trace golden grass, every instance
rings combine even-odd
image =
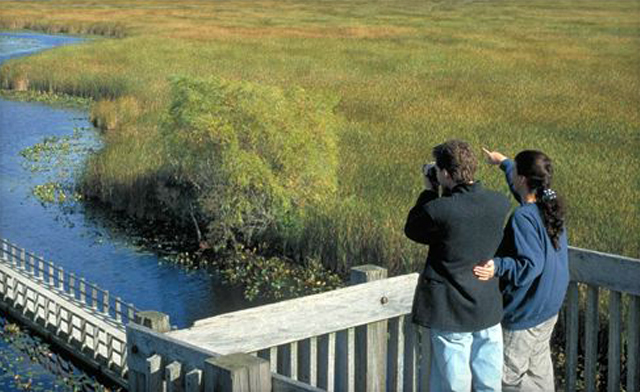
[[[99,160],[104,167],[96,173],[106,190],[120,178],[143,177],[163,163],[152,147],[159,116],[169,103],[167,79],[172,75],[217,76],[283,86],[295,85],[321,93],[336,95],[340,100],[338,111],[346,120],[340,135],[340,199],[333,205],[322,206],[324,215],[310,214],[304,248],[323,247],[321,253],[348,263],[385,260],[392,267],[409,268],[424,252],[402,237],[403,220],[420,187],[419,166],[429,158],[429,147],[455,136],[511,154],[526,148],[538,148],[548,153],[557,163],[557,187],[568,198],[570,209],[570,241],[577,246],[640,257],[640,57],[640,12],[637,1],[570,0],[496,1],[357,1],[353,2],[281,0],[265,1],[108,1],[64,0],[56,1],[5,1],[0,12],[0,28],[66,28],[81,33],[98,32],[99,22],[106,32],[117,31],[124,39],[100,39],[72,48],[64,48],[7,64],[0,72],[0,82],[7,87],[23,76],[34,89],[48,89],[108,100],[131,95],[142,109],[131,145],[116,131]],[[499,173],[481,165],[479,175],[489,186],[505,190]]]

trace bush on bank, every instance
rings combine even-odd
[[[120,203],[122,208],[130,208],[136,198],[146,200],[144,210],[137,215],[173,219],[186,227],[192,226],[199,240],[218,251],[235,242],[249,243],[268,236],[270,240],[283,241],[285,235],[292,235],[301,230],[304,207],[331,200],[336,190],[337,154],[335,128],[339,121],[333,112],[336,101],[329,97],[313,96],[299,88],[284,89],[245,82],[229,81],[216,78],[202,79],[176,76],[171,83],[171,103],[153,139],[148,141],[156,148],[147,148],[137,151],[138,156],[151,153],[148,175],[137,178],[130,183],[130,197]],[[91,161],[85,187],[87,192],[104,200],[109,198],[109,192],[122,186],[117,175],[112,183],[105,183],[109,170],[101,170],[102,156],[109,155],[114,147],[132,143],[127,125],[121,123],[119,128],[105,132],[111,143]],[[109,109],[115,114],[119,106],[132,107],[115,101]]]

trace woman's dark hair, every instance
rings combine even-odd
[[[517,154],[515,158],[516,167],[518,174],[525,177],[530,190],[534,191],[536,195],[536,203],[541,213],[546,230],[552,242],[555,249],[560,249],[559,239],[561,234],[564,229],[565,217],[565,207],[563,201],[557,193],[551,190],[551,184],[553,176],[553,168],[551,160],[547,155],[539,151],[531,150],[526,150]]]

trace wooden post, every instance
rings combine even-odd
[[[127,306],[127,322],[136,322],[136,315],[134,309],[135,309],[133,304],[131,303],[130,302]]]
[[[389,320],[389,341],[387,367],[387,391],[394,392],[398,392],[403,390],[404,349],[404,323],[405,319],[401,316]]]
[[[175,361],[165,367],[165,376],[166,392],[183,392],[182,383],[183,383],[182,368],[181,363]]]
[[[11,256],[10,260],[13,265],[17,264],[16,249],[17,248],[11,247]]]
[[[2,253],[0,256],[3,260],[8,260],[8,256],[9,250],[8,243],[3,240],[2,241]]]
[[[631,295],[629,307],[628,342],[627,369],[627,391],[640,390],[640,363],[639,359],[640,355],[640,296]]]
[[[59,267],[58,270],[58,284],[61,290],[64,292],[64,271],[62,267]]]
[[[317,385],[318,363],[317,337],[314,337],[298,342],[298,380],[311,385],[315,386]]]
[[[120,298],[119,297],[115,297],[114,303],[115,305],[114,313],[115,311],[115,317],[117,321],[122,321],[122,315],[121,304],[122,302]]]
[[[349,328],[349,329],[336,332],[335,345],[335,368],[334,372],[335,378],[335,390],[337,391],[354,392],[354,363],[355,349],[354,351],[355,332],[353,328]]]
[[[233,354],[216,358],[210,358],[205,361],[204,370],[204,382],[205,392],[259,392],[271,390],[271,375],[269,362],[263,359],[246,354]]]
[[[52,263],[48,262],[47,264],[48,270],[49,284],[54,287],[56,287],[55,284],[55,267]]]
[[[578,303],[578,288],[576,282],[570,282],[566,298],[566,336],[565,351],[567,359],[566,366],[566,378],[565,391],[571,392],[576,390],[577,380],[578,348],[578,330],[579,326],[578,315],[579,310]]]
[[[26,269],[26,253],[25,249],[21,249],[19,267],[23,268],[21,269]]]
[[[84,278],[80,278],[79,285],[80,296],[80,300],[84,306],[85,305],[87,304],[86,287],[86,282]]]
[[[419,356],[417,373],[418,379],[418,390],[420,391],[429,392],[430,364],[431,366],[431,348],[430,329],[420,326],[416,326],[420,336]]]
[[[198,369],[194,369],[185,375],[185,392],[202,392],[202,371]]]
[[[148,389],[150,385],[153,386],[163,382],[162,378],[161,357],[157,355],[147,360],[147,367],[144,369],[136,368],[130,360],[127,361],[129,366],[128,375],[128,384],[130,392],[153,392],[157,389]],[[144,311],[139,313],[140,317],[138,324],[160,333],[164,333],[170,330],[169,316],[163,313],[155,311]],[[137,354],[138,348],[131,345],[131,342],[127,342],[127,358],[131,359]]]
[[[386,391],[386,380],[387,336],[388,322],[385,320],[356,328],[355,339],[355,387],[356,391],[367,392],[373,392]],[[351,284],[359,284],[387,278],[387,269],[373,265],[364,265],[352,268],[351,273]],[[385,297],[371,299],[378,302],[378,306],[384,306],[389,300]]]
[[[609,297],[609,344],[608,348],[607,385],[608,392],[619,392],[621,377],[620,373],[621,339],[622,326],[621,321],[621,292],[611,291]]]
[[[169,316],[163,313],[155,311],[142,311],[138,313],[139,320],[138,324],[153,330],[157,332],[163,333],[171,331]]]
[[[101,311],[106,315],[109,316],[109,309],[110,305],[109,300],[110,302],[110,296],[108,291],[104,290],[103,292],[102,301],[102,307]]]
[[[384,279],[388,277],[388,273],[386,269],[375,265],[363,265],[361,266],[354,267],[351,269],[350,282],[351,285],[359,284]]]
[[[74,273],[70,272],[69,275],[69,279],[68,283],[69,287],[69,293],[73,299],[77,299],[76,280],[76,278]]]
[[[98,290],[96,286],[92,285],[90,286],[91,290],[91,306],[93,309],[98,310]]]
[[[598,312],[599,296],[598,286],[588,285],[587,290],[586,310],[585,321],[585,392],[596,392],[598,344],[599,318]]]
[[[156,354],[148,358],[146,362],[147,367],[145,372],[146,378],[146,392],[161,392],[164,388],[163,389],[162,368],[162,357]]]
[[[417,336],[417,326],[411,322],[410,317],[404,316],[404,327],[403,325],[404,338],[403,377],[403,391],[413,392],[417,392],[417,349],[418,345]]]
[[[277,369],[277,373],[286,376],[290,378],[297,379],[298,371],[297,373],[298,365],[298,360],[297,362],[298,354],[298,347],[296,343],[285,344],[277,347],[278,351],[277,358],[278,358]]]
[[[335,355],[336,335],[333,333],[325,335],[319,337],[318,346],[318,358],[317,362],[318,366],[317,375],[317,386],[329,392],[334,392],[335,388]]]
[[[38,271],[38,275],[43,282],[47,282],[45,280],[44,269],[45,271],[44,265],[45,267],[44,260],[42,259],[38,259],[38,266],[39,264]]]

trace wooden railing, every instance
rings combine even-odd
[[[117,384],[126,386],[127,360],[126,356],[127,350],[125,323],[134,320],[139,312],[130,304],[123,303],[119,298],[110,296],[108,292],[71,273],[4,240],[0,240],[0,308],[39,334],[49,339],[55,344],[88,366],[94,368]]]
[[[640,392],[640,260],[571,247],[569,252],[571,280],[565,303],[566,325],[566,392],[581,389],[595,392],[604,381],[598,381],[598,374],[605,377],[608,392],[619,392],[624,385],[626,392]],[[608,326],[606,373],[599,369],[603,364],[598,361],[599,345],[603,343],[598,340],[600,314],[606,314]],[[601,297],[608,297],[608,309],[599,306]],[[583,369],[584,378],[578,378],[578,368]],[[623,319],[623,303],[627,317]],[[580,346],[584,346],[583,353],[578,352]],[[626,381],[620,376],[626,372]],[[626,348],[622,343],[626,339]]]
[[[427,329],[415,326],[409,316],[418,273],[388,278],[384,269],[374,266],[362,266],[352,269],[351,287],[200,320],[188,329],[170,331],[168,318],[156,312],[141,312],[105,291],[18,247],[0,239],[0,306],[11,315],[51,338],[55,343],[88,358],[101,372],[132,391],[209,391],[213,389],[224,391],[428,391],[430,348]],[[564,390],[599,390],[632,392],[640,390],[640,260],[581,249],[570,248],[571,281],[559,326],[564,333],[565,359]],[[606,339],[598,332],[608,331]],[[123,322],[128,322],[125,336]],[[606,309],[599,302],[607,302]]]
[[[221,391],[241,390],[254,391],[384,391],[425,391],[428,379],[430,348],[425,329],[415,327],[408,319],[418,274],[412,274],[385,279],[387,270],[374,266],[362,266],[352,269],[352,286],[347,288],[222,315],[197,321],[192,328],[160,334],[136,325],[128,325],[129,362],[131,391],[169,390],[169,380],[182,380],[175,386],[194,390],[212,391],[214,385],[220,385],[220,373],[229,377],[229,371],[215,370],[229,357],[233,357],[237,364],[239,354],[249,358],[244,373],[235,381],[249,383],[248,375],[259,372],[253,369],[260,364],[270,371],[270,386],[260,385],[252,389],[221,389]],[[230,381],[225,385],[237,385]]]
[[[64,293],[68,296],[88,307],[94,309],[102,315],[110,318],[119,324],[125,325],[134,320],[137,310],[133,304],[124,302],[121,298],[111,295],[109,291],[103,289],[70,272],[66,271],[61,267],[9,242],[4,239],[0,239],[0,259],[10,263],[37,281]]]
[[[373,266],[361,266],[352,270],[352,287],[222,315],[197,321],[191,328],[159,334],[137,326],[129,326],[128,333],[130,366],[137,374],[135,391],[153,391],[149,386],[163,386],[180,379],[176,387],[191,385],[192,390],[210,391],[217,377],[224,373],[230,389],[220,390],[281,391],[275,381],[278,374],[289,382],[298,381],[296,388],[288,386],[286,390],[373,391],[428,391],[430,348],[427,329],[416,326],[408,319],[418,274],[411,274],[386,279],[386,270]],[[564,387],[566,391],[601,389],[603,384],[596,383],[598,368],[598,292],[609,291],[608,352],[606,375],[608,391],[638,391],[640,347],[638,337],[640,330],[640,260],[574,248],[570,248],[571,282],[563,312],[565,337],[566,370]],[[237,359],[237,354],[250,355],[272,371],[271,385],[246,387],[260,378],[247,375],[260,373],[255,362],[237,366],[235,379],[219,369],[216,360],[230,355]],[[580,314],[584,315],[585,354],[579,356]],[[579,299],[580,286],[586,284],[586,304],[582,307]],[[625,303],[626,320],[622,319],[621,303]],[[245,389],[234,389],[233,385],[245,385]]]

